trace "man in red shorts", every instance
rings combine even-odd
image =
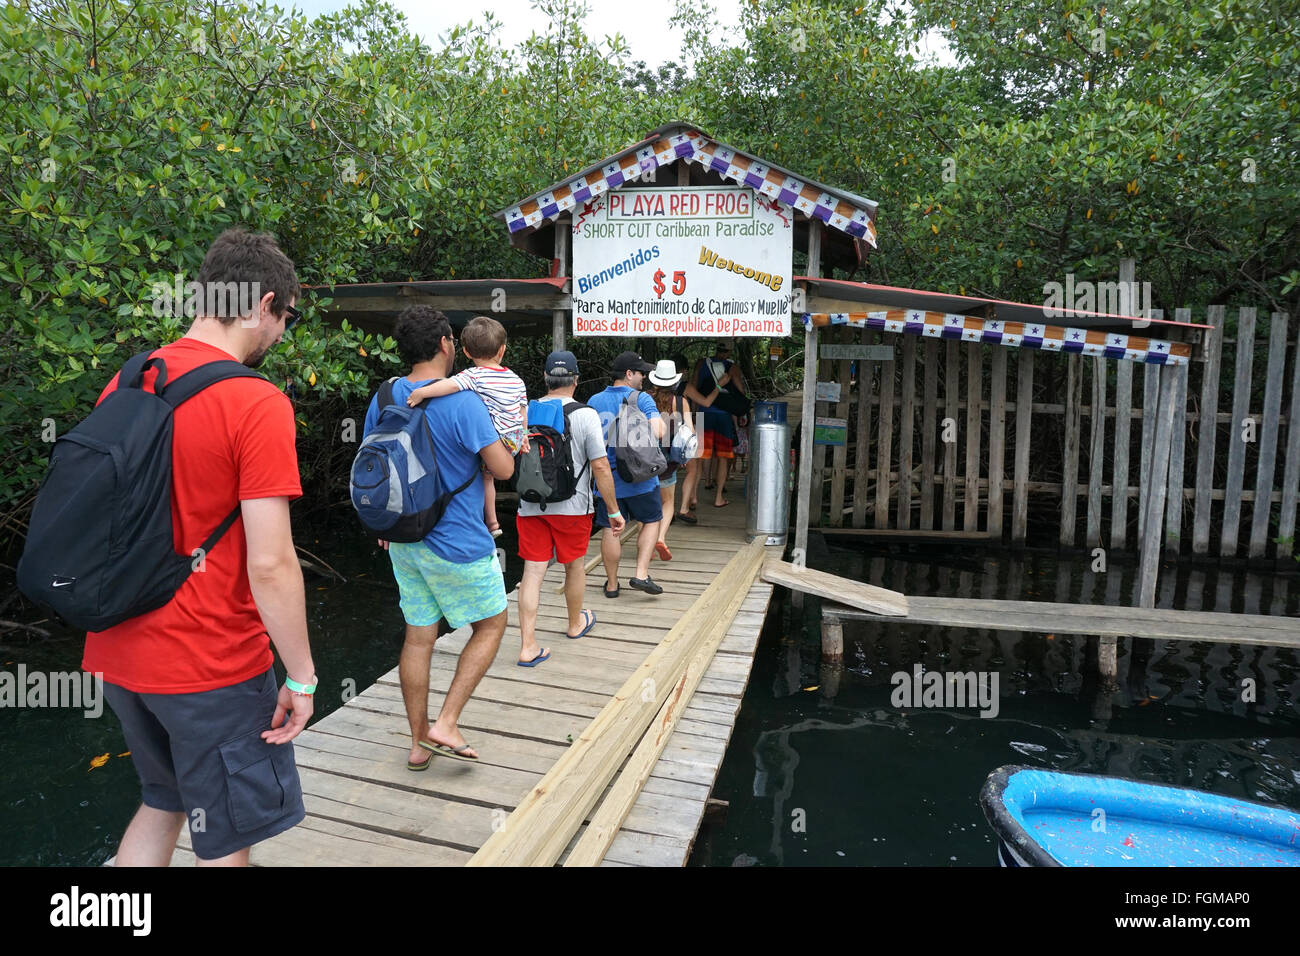
[[[191,844],[200,865],[247,865],[250,845],[293,827],[305,817],[302,793],[291,743],[312,716],[316,678],[308,639],[303,580],[291,534],[289,500],[301,495],[292,407],[287,397],[267,379],[247,377],[219,381],[175,408],[172,453],[173,546],[179,554],[196,554],[195,568],[168,604],[86,637],[83,669],[104,674],[106,700],[119,718],[142,788],[142,804],[125,832],[116,856],[116,866],[167,866],[182,827],[188,824]],[[205,363],[232,359],[254,369],[298,316],[293,304],[300,290],[293,264],[271,236],[230,229],[213,242],[198,274],[199,287],[255,290],[237,308],[199,313],[184,337],[151,353],[167,367],[164,388]],[[232,513],[234,521],[206,554],[198,547]],[[288,681],[277,689],[271,644],[285,665]],[[159,375],[150,369],[142,382],[152,392]],[[118,386],[116,375],[100,399]]]
[[[583,607],[586,574],[583,565],[591,534],[594,509],[591,485],[593,478],[605,501],[616,501],[614,482],[598,412],[584,404],[570,410],[566,427],[572,430],[570,441],[574,475],[578,477],[578,489],[570,499],[548,503],[544,512],[539,504],[520,500],[516,517],[520,556],[524,563],[518,598],[521,639],[520,666],[535,666],[549,658],[550,649],[541,647],[534,636],[542,581],[552,555],[565,567],[565,595],[568,617],[567,638],[579,638],[589,633],[596,620],[593,612]],[[548,356],[544,368],[544,379],[548,392],[541,402],[572,403],[578,380],[578,362],[571,351],[555,351]],[[624,528],[626,519],[616,511],[609,516],[611,528],[616,534]]]

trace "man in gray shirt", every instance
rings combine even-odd
[[[593,479],[605,501],[616,501],[614,482],[598,412],[573,400],[578,380],[578,362],[571,351],[556,351],[547,356],[543,377],[549,393],[538,401],[557,404],[570,410],[563,428],[572,431],[569,438],[574,476],[578,476],[576,492],[565,500],[541,504],[520,500],[516,520],[520,555],[525,564],[518,591],[518,608],[521,637],[520,666],[535,666],[549,658],[550,649],[539,646],[535,631],[542,581],[552,556],[566,569],[564,590],[568,617],[567,638],[579,638],[589,633],[596,620],[594,612],[583,607],[585,579],[584,561],[591,536],[594,507],[591,487]],[[624,528],[625,518],[615,511],[609,515],[611,528],[616,534]]]

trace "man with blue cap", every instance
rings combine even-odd
[[[519,666],[535,666],[548,659],[551,651],[538,643],[535,632],[542,581],[552,555],[565,569],[564,591],[568,615],[567,638],[576,639],[589,633],[597,620],[593,611],[583,607],[586,577],[584,562],[592,531],[593,509],[592,480],[605,500],[615,500],[615,487],[599,417],[595,410],[573,399],[578,380],[578,362],[572,351],[554,351],[547,356],[543,372],[547,394],[532,406],[554,404],[558,409],[536,409],[552,413],[546,416],[567,432],[574,476],[578,476],[576,492],[567,499],[540,504],[520,499],[516,519],[520,556],[524,563],[518,599],[521,640]],[[617,532],[623,529],[626,520],[618,514],[609,517]],[[543,419],[530,408],[529,423]]]

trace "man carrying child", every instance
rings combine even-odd
[[[501,323],[487,316],[477,316],[466,325],[461,334],[461,346],[473,366],[449,378],[415,389],[407,399],[407,406],[415,407],[427,399],[453,395],[460,391],[472,391],[483,401],[501,440],[512,456],[526,448],[526,413],[528,402],[525,384],[517,375],[502,365],[506,346],[506,330]],[[483,469],[484,517],[493,539],[503,534],[496,515],[494,480],[488,469]]]

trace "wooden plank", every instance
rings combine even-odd
[[[963,530],[973,531],[979,528],[979,494],[980,476],[982,373],[982,346],[970,342],[967,346],[967,408],[965,433],[965,447],[966,451],[963,519]]]
[[[851,521],[853,528],[862,528],[865,522],[870,466],[871,400],[876,370],[875,363],[862,363],[859,369],[855,456]],[[863,343],[867,343],[872,333],[865,329],[862,334]]]
[[[673,688],[695,650],[716,626],[724,634],[744,600],[766,554],[757,540],[741,550],[716,577],[699,600],[627,680],[616,695],[521,802],[502,827],[487,840],[467,865],[553,865],[574,833]]]
[[[934,525],[934,492],[936,468],[937,411],[939,402],[938,385],[939,341],[933,338],[925,338],[924,343],[924,360],[922,402],[921,478],[919,527],[923,530],[932,530]]]
[[[1078,472],[1080,449],[1082,378],[1078,354],[1070,354],[1067,359],[1066,400],[1064,447],[1062,503],[1059,541],[1062,546],[1070,547],[1074,546],[1077,508],[1076,492],[1078,485]]]
[[[846,473],[847,469],[847,436],[846,444],[833,447],[829,518],[828,523],[831,527],[840,527],[843,523]],[[835,417],[847,420],[850,412],[850,370],[851,362],[845,359],[835,360],[838,367],[838,383],[840,387],[840,401],[835,407]]]
[[[893,430],[893,413],[895,398],[895,361],[892,359],[879,363],[879,423],[877,443],[874,526],[882,529],[888,526],[891,494],[890,473]]]
[[[1062,635],[1070,634],[1251,644],[1300,648],[1300,632],[1294,626],[1294,619],[1230,613],[1028,601],[980,600],[967,597],[908,597],[908,617],[889,619],[892,626],[908,624]],[[834,608],[833,613],[841,619],[882,621],[880,617],[858,609]],[[1058,581],[1069,581],[1064,575]]]
[[[958,412],[959,380],[958,342],[951,339],[946,341],[945,395],[946,400],[945,417],[942,427],[943,434],[949,436],[955,433]],[[942,526],[944,530],[955,530],[956,473],[957,465],[957,442],[945,440],[943,444],[944,464],[943,481]]]
[[[1133,362],[1124,360],[1116,362],[1115,432],[1112,461],[1112,486],[1110,547],[1115,550],[1124,550],[1127,540],[1127,528],[1130,439],[1132,399]]]
[[[1225,306],[1213,305],[1207,309],[1207,323],[1214,327],[1206,336],[1205,355],[1197,432],[1197,457],[1193,522],[1193,554],[1207,554],[1209,549],[1211,510],[1211,493],[1213,489],[1213,470],[1215,455],[1220,369],[1223,332],[1225,321]]]
[[[825,490],[825,474],[828,446],[814,445],[813,449],[811,487],[811,520],[813,525],[818,526],[823,524],[822,518]],[[828,381],[834,363],[823,359],[818,362],[817,381]],[[814,414],[820,417],[830,415],[830,404],[826,402],[816,402]],[[833,330],[829,335],[834,335]]]
[[[990,432],[989,455],[989,485],[986,527],[994,539],[1001,539],[1003,534],[1003,512],[1005,457],[1007,361],[1007,348],[994,347],[992,351],[990,393],[989,428]]]
[[[669,739],[682,724],[681,717],[691,700],[727,631],[730,622],[719,621],[710,633],[697,640],[697,648],[687,662],[685,670],[589,822],[587,829],[567,857],[564,866],[594,866],[602,860],[626,819],[630,828],[642,829],[629,815],[641,792]],[[688,828],[678,834],[688,839],[693,838],[696,826],[703,811],[702,807],[688,820]],[[719,765],[728,732],[720,742]],[[848,389],[846,381],[842,390],[847,398]],[[744,661],[746,675],[749,662]],[[844,362],[846,377],[848,363]]]
[[[816,327],[811,325],[805,330],[803,389],[801,407],[800,430],[799,472],[796,507],[796,525],[794,547],[797,553],[797,560],[801,560],[807,549],[808,529],[810,525],[811,473],[814,446],[813,433],[816,374],[819,333]],[[820,274],[821,225],[810,223],[808,238],[808,275],[815,278]]]
[[[899,479],[898,502],[895,524],[897,529],[910,529],[912,521],[912,502],[915,410],[916,337],[904,334],[902,345],[902,374],[899,437]]]
[[[1094,356],[1092,364],[1092,391],[1090,413],[1090,429],[1091,433],[1085,540],[1087,549],[1096,549],[1101,543],[1102,486],[1103,482],[1106,397],[1107,359]]]
[[[1276,458],[1287,343],[1288,317],[1286,313],[1272,313],[1271,320],[1262,429],[1259,434],[1256,482],[1248,555],[1252,558],[1263,557],[1266,550]]]
[[[808,593],[885,616],[903,616],[907,614],[908,600],[904,595],[888,590],[808,568],[800,569],[786,562],[770,559],[764,563],[761,576],[764,580],[797,591]]]
[[[1184,506],[1184,479],[1187,427],[1187,404],[1189,380],[1189,366],[1174,366],[1177,391],[1175,399],[1175,416],[1173,428],[1173,440],[1170,456],[1168,492],[1166,512],[1165,549],[1168,554],[1176,555],[1181,547],[1182,525]],[[1190,309],[1177,309],[1175,314],[1177,321],[1190,322]]]
[[[1286,451],[1282,487],[1281,511],[1278,532],[1280,543],[1277,549],[1277,559],[1284,560],[1290,558],[1295,550],[1294,538],[1296,527],[1297,505],[1300,494],[1300,336],[1298,336],[1294,355],[1291,388],[1291,399],[1288,418]]]
[[[1016,410],[1016,440],[1013,492],[1012,542],[1023,546],[1027,533],[1028,485],[1030,448],[1031,443],[1032,397],[1034,366],[1034,350],[1021,349],[1018,361]]]
[[[1143,371],[1143,398],[1140,416],[1142,427],[1140,453],[1138,517],[1138,536],[1141,540],[1145,518],[1145,503],[1150,490],[1150,482],[1151,450],[1154,438],[1154,426],[1158,393],[1159,367],[1153,364],[1145,364]]]
[[[1161,370],[1156,427],[1152,453],[1150,477],[1150,493],[1147,500],[1143,534],[1139,542],[1140,554],[1138,585],[1139,607],[1150,608],[1154,606],[1167,487],[1168,467],[1177,394],[1177,382],[1171,366]]]
[[[1238,548],[1241,501],[1246,460],[1247,444],[1243,437],[1244,423],[1250,412],[1250,391],[1253,367],[1256,309],[1244,306],[1238,312],[1238,323],[1236,339],[1236,365],[1232,407],[1232,418],[1229,428],[1229,448],[1222,531],[1220,543],[1220,556],[1235,556]]]

